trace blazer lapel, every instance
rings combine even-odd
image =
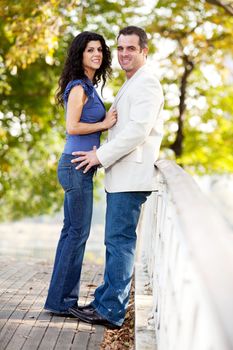
[[[117,104],[119,100],[123,95],[123,93],[127,90],[130,85],[136,78],[140,73],[144,71],[146,65],[143,65],[142,67],[137,70],[137,71],[130,79],[126,80],[118,92],[116,96],[112,106],[115,107],[116,107]]]
[[[114,108],[117,104],[121,96],[122,96],[124,92],[127,88],[127,83],[130,81],[126,80],[118,92],[113,102],[113,104]]]

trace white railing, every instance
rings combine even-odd
[[[148,287],[151,291],[153,304],[152,311],[148,316],[148,330],[153,326],[158,350],[233,350],[233,233],[222,218],[201,192],[191,176],[186,173],[172,161],[161,160],[156,163],[158,170],[159,191],[153,193],[148,199],[144,207],[138,231],[139,240],[138,247],[137,270],[141,264],[148,274],[150,287],[146,286],[148,296]],[[155,348],[154,343],[150,346],[145,346],[145,350]],[[144,350],[141,345],[137,346],[136,338],[136,350]],[[142,294],[136,302],[144,299]]]

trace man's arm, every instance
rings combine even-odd
[[[163,101],[163,97],[160,85],[154,78],[147,78],[139,85],[132,97],[129,119],[128,123],[126,123],[125,128],[113,139],[100,147],[97,151],[83,152],[74,152],[73,155],[79,155],[80,157],[75,159],[74,162],[81,162],[77,168],[80,168],[86,165],[85,172],[89,170],[92,165],[101,164],[106,168],[110,166],[124,156],[131,152],[139,145],[143,143],[153,127],[162,105]]]
[[[155,123],[161,108],[163,101],[162,91],[159,83],[154,79],[147,78],[137,86],[132,95],[130,103],[131,103],[129,119],[124,128],[116,137],[109,142],[101,146],[97,151],[97,156],[101,164],[106,168],[113,164],[121,158],[134,150],[138,146],[143,143],[150,133]]]

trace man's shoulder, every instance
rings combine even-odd
[[[145,80],[154,81],[160,84],[159,79],[157,75],[155,70],[152,65],[145,64],[144,66],[140,68],[136,77],[135,81],[141,80]]]
[[[143,87],[145,88],[146,86],[151,87],[153,87],[162,91],[162,87],[158,78],[155,71],[154,71],[153,67],[149,66],[150,65],[147,65],[143,66],[136,78],[134,82],[134,86],[137,90],[139,87]]]

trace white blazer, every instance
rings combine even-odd
[[[128,79],[119,91],[112,106],[117,109],[118,119],[116,124],[108,131],[108,141],[97,150],[97,157],[105,169],[105,187],[107,192],[147,191],[152,191],[157,189],[156,180],[156,171],[154,164],[158,157],[163,133],[163,121],[161,115],[164,100],[161,86],[158,80],[147,65],[143,65],[130,79]]]

